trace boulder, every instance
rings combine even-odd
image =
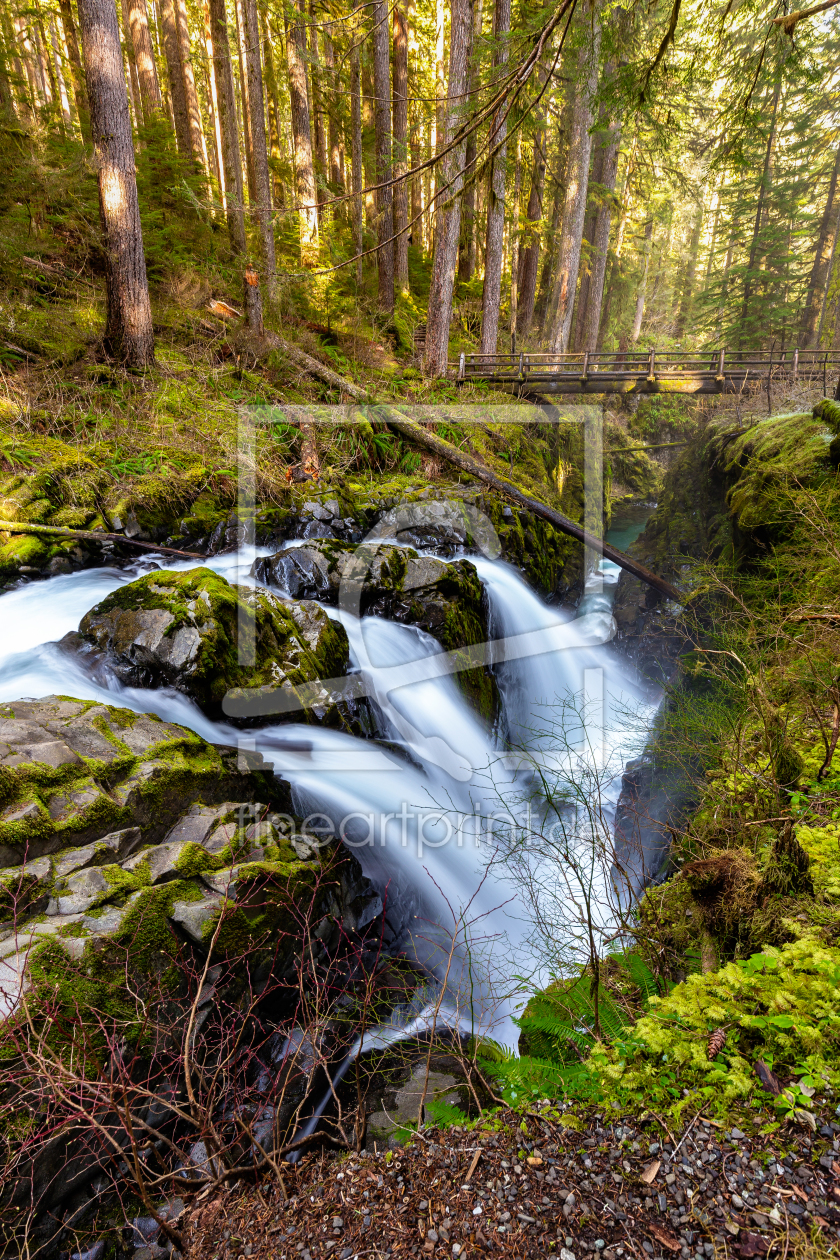
[[[258,797],[288,807],[288,790],[269,772],[260,755],[211,746],[191,731],[148,714],[53,695],[40,700],[23,700],[0,704],[0,869],[19,866],[48,854],[58,854],[55,875],[65,876],[84,866],[106,864],[121,859],[140,838],[132,829],[140,828],[145,844],[162,841],[189,801],[212,811],[213,803]],[[71,755],[55,756],[59,745]]]
[[[412,549],[389,544],[355,547],[344,542],[314,541],[304,546],[284,546],[274,555],[257,560],[251,571],[259,581],[279,587],[300,599],[316,599],[359,615],[375,615],[422,629],[437,639],[446,651],[457,652],[488,640],[487,611],[482,586],[474,565],[464,558],[448,563],[435,557],[420,555]],[[476,709],[488,720],[492,720],[499,709],[494,677],[482,666],[456,672],[457,681]]]
[[[346,632],[314,603],[289,602],[263,589],[233,585],[209,569],[199,568],[183,573],[165,571],[149,574],[115,591],[86,614],[80,624],[78,635],[67,640],[67,647],[78,646],[93,667],[111,673],[128,685],[147,687],[171,686],[190,696],[210,716],[239,716],[223,703],[228,693],[256,692],[263,697],[307,683],[344,676],[350,660]],[[325,690],[322,703],[306,706],[304,718],[347,727],[351,725]]]

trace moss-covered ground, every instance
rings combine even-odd
[[[840,408],[824,402],[812,412],[773,416],[743,428],[728,419],[708,424],[667,477],[660,504],[638,546],[653,563],[681,551],[676,571],[686,593],[681,625],[684,647],[680,669],[668,692],[653,755],[691,783],[695,806],[673,827],[669,873],[648,891],[626,925],[627,949],[602,960],[599,985],[590,966],[581,976],[565,975],[531,1001],[522,1020],[524,1059],[490,1069],[525,1097],[559,1087],[579,1098],[624,1111],[652,1110],[680,1122],[698,1111],[767,1133],[789,1122],[813,1130],[834,1117],[840,1086],[840,754],[836,753],[840,726],[840,608],[840,503],[835,436],[840,430]]]

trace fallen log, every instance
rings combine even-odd
[[[519,489],[515,484],[493,473],[490,469],[417,423],[401,415],[392,408],[383,406],[376,408],[382,419],[405,436],[441,456],[457,467],[482,481],[550,523],[557,529],[575,538],[670,599],[680,603],[684,597],[674,586],[619,550],[588,532],[582,526]]]
[[[591,534],[578,524],[534,498],[523,493],[516,485],[497,475],[485,466],[417,423],[403,416],[391,406],[382,405],[375,407],[382,419],[409,439],[441,456],[450,463],[494,488],[550,523],[557,529],[575,538],[670,599],[680,603],[683,597],[676,588],[631,557]],[[340,389],[358,401],[368,401],[366,391],[272,333],[272,338],[279,349],[309,373]]]
[[[24,534],[42,534],[100,542],[107,541],[118,542],[151,551],[193,559],[204,559],[201,555],[135,539],[122,534],[72,529],[70,528],[29,523],[4,521],[0,520],[0,532]]]

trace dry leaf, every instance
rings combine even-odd
[[[655,1159],[645,1168],[641,1175],[641,1181],[648,1185],[651,1185],[661,1166],[661,1160]]]
[[[542,1158],[538,1156],[530,1156],[526,1159],[529,1166],[541,1166],[543,1162]]]
[[[652,1222],[646,1222],[645,1229],[664,1246],[670,1250],[676,1252],[681,1250],[682,1246],[681,1242],[672,1234],[661,1226]]]
[[[755,1065],[755,1070],[764,1088],[774,1096],[778,1096],[781,1092],[782,1087],[780,1082],[776,1076],[766,1064],[762,1061],[758,1060]]]

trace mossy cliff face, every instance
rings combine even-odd
[[[268,697],[276,690],[291,692],[299,685],[344,675],[350,660],[346,632],[313,602],[286,602],[266,590],[233,585],[207,568],[199,568],[183,573],[166,571],[149,574],[116,590],[82,618],[79,636],[124,683],[137,686],[172,685],[193,698],[207,714],[219,715],[225,697],[232,689],[248,687]],[[308,706],[304,713],[311,720],[341,720],[335,705],[325,693],[323,704]]]
[[[140,827],[149,842],[165,833],[183,810],[184,799],[202,799],[209,803],[237,798],[249,790],[286,803],[286,790],[264,769],[261,755],[213,747],[191,731],[148,714],[62,697],[48,697],[42,700],[21,700],[0,706],[0,866],[11,867],[73,845],[83,845],[122,828]]]
[[[358,547],[333,540],[317,540],[306,545],[289,547],[255,562],[252,572],[261,581],[279,588],[296,598],[317,599],[356,615],[374,615],[422,629],[438,640],[446,651],[455,653],[488,640],[486,607],[481,584],[474,565],[463,559],[449,563],[402,546],[363,544]],[[498,704],[495,683],[491,674],[481,667],[457,672],[458,684],[477,709],[488,721],[496,716]]]

